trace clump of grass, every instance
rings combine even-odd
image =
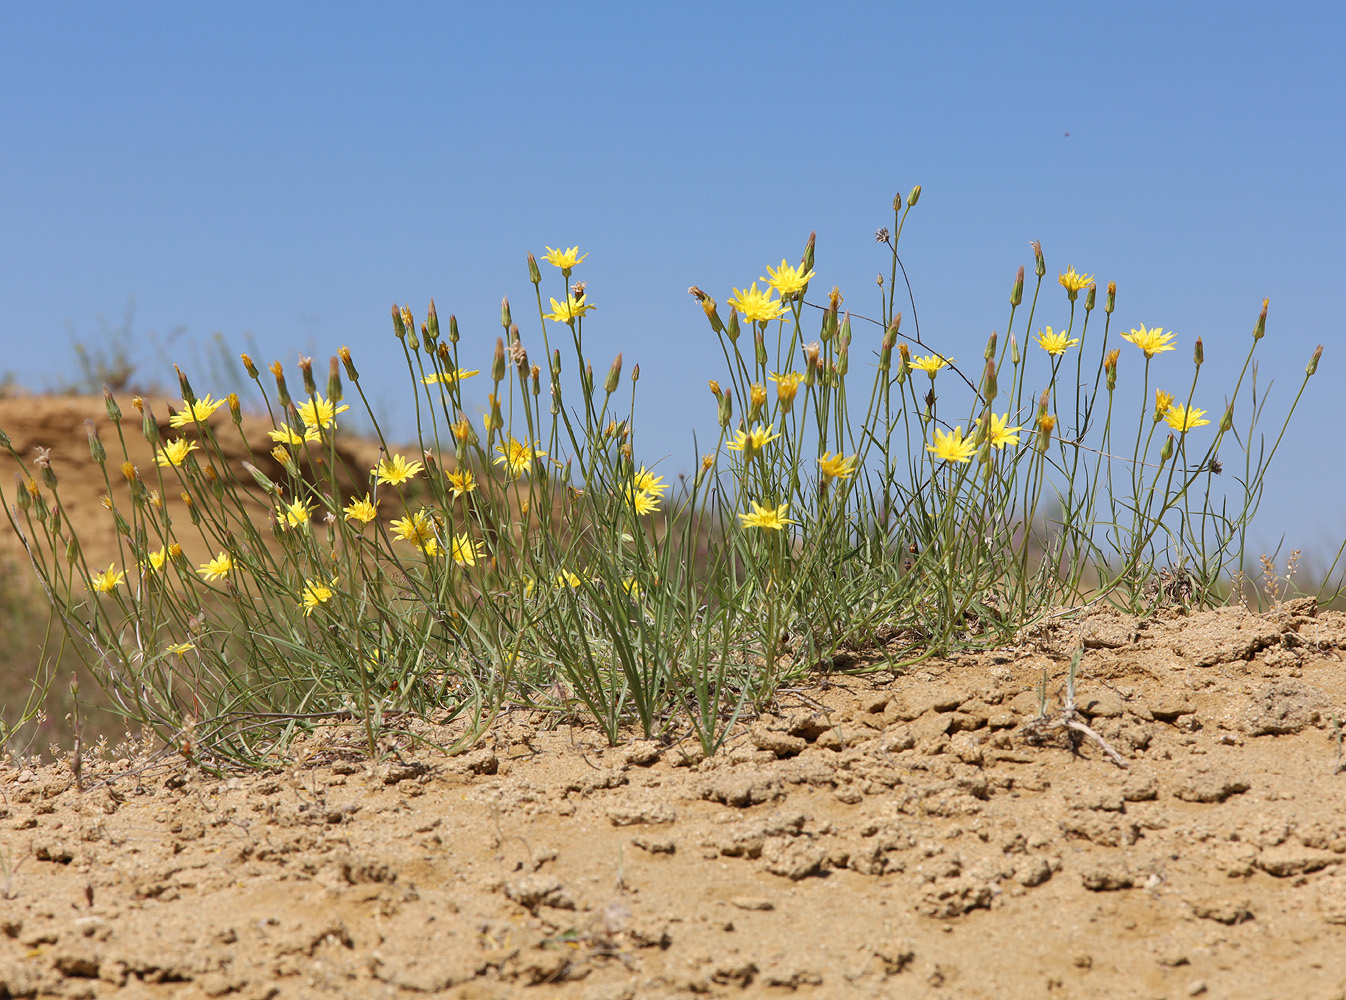
[[[88,430],[92,459],[103,469],[109,510],[123,541],[120,563],[89,567],[61,503],[58,474],[44,455],[24,467],[9,514],[57,611],[121,711],[200,764],[272,766],[297,732],[340,718],[359,722],[372,754],[391,731],[417,735],[416,719],[458,724],[458,747],[473,742],[505,703],[586,714],[614,742],[630,731],[661,738],[690,735],[712,754],[741,715],[768,707],[780,685],[867,648],[891,667],[957,649],[1002,642],[1051,611],[1107,600],[1137,611],[1152,607],[1160,569],[1187,580],[1183,603],[1207,604],[1227,593],[1272,455],[1254,436],[1266,399],[1244,400],[1245,376],[1266,327],[1265,301],[1239,379],[1209,420],[1200,337],[1186,366],[1169,358],[1178,336],[1155,327],[1113,332],[1116,284],[1107,284],[1099,312],[1097,281],[1069,267],[1044,289],[1046,258],[1035,242],[1031,301],[1024,268],[1015,276],[1004,337],[993,331],[978,361],[961,369],[945,349],[922,342],[913,302],[909,334],[897,305],[898,241],[921,190],[895,200],[893,228],[878,231],[889,269],[875,318],[844,311],[840,289],[811,299],[816,243],[727,298],[728,312],[696,285],[690,289],[722,349],[723,366],[708,383],[720,433],[676,491],[640,447],[637,366],[593,363],[582,337],[595,305],[574,273],[586,260],[576,247],[527,258],[536,314],[526,336],[505,299],[493,354],[464,352],[456,319],[393,307],[392,330],[416,396],[417,442],[393,448],[368,412],[383,452],[373,468],[345,469],[336,444],[348,389],[370,411],[352,353],[339,349],[320,392],[311,359],[299,359],[303,393],[292,397],[283,365],[271,364],[269,382],[247,354],[241,357],[271,416],[277,476],[227,465],[217,435],[242,432],[239,398],[197,397],[185,373],[169,438],[138,398],[139,430],[156,450],[156,466],[142,471],[128,460],[121,404],[106,396],[122,459],[111,458],[97,428]],[[473,377],[490,382],[486,414],[469,418],[461,387]],[[187,502],[188,522],[174,522],[159,499],[174,492]],[[1241,458],[1239,489],[1219,491],[1214,476]],[[189,536],[215,555],[193,567],[182,553]],[[1040,307],[1038,299],[1058,285],[1065,297]],[[216,417],[227,404],[234,432]]]

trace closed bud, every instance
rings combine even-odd
[[[302,374],[305,394],[312,398],[316,393],[316,384],[312,372],[312,359],[301,355],[298,360],[298,365]]]
[[[755,423],[759,418],[767,399],[767,392],[765,386],[758,383],[751,383],[750,388],[748,423]]]
[[[1160,465],[1165,464],[1172,456],[1174,448],[1174,436],[1169,434],[1161,450],[1160,457]]]
[[[732,418],[732,392],[729,390],[724,390],[719,398],[718,415],[718,420],[720,428],[727,428]]]
[[[343,389],[340,377],[340,366],[337,356],[332,356],[329,361],[329,376],[327,386],[327,398],[333,402],[340,402],[343,397]]]
[[[279,401],[282,408],[290,408],[292,401],[289,394],[282,366],[279,361],[274,361],[270,367],[270,370],[276,381]]]
[[[717,380],[713,379],[708,381],[708,386],[713,395],[717,400],[720,398],[722,391],[720,386]]]
[[[1040,241],[1035,240],[1030,243],[1035,255],[1035,274],[1040,278],[1044,276],[1046,272],[1045,258],[1042,251]]]
[[[405,339],[406,333],[406,327],[401,312],[396,304],[391,307],[391,311],[395,335],[400,339]]]
[[[921,185],[918,184],[912,188],[907,198],[907,207],[910,208],[915,206],[919,200],[921,193]]]
[[[1010,334],[1010,351],[1012,364],[1016,366],[1021,363],[1021,356],[1015,335]]]
[[[993,403],[998,393],[996,369],[994,360],[988,359],[986,364],[986,368],[984,378],[984,392],[985,400],[988,406]]]
[[[14,472],[16,498],[19,509],[25,513],[30,510],[34,494],[30,490],[28,484],[32,483],[31,490],[36,492],[37,486],[35,481],[26,479],[21,472]]]
[[[433,341],[438,339],[440,335],[440,327],[437,315],[437,311],[432,297],[429,304],[426,326],[426,331],[427,339]]]
[[[984,359],[988,361],[995,357],[998,337],[998,333],[994,330],[988,339],[984,354]]]
[[[1269,300],[1268,298],[1264,298],[1262,306],[1253,334],[1254,341],[1259,340],[1264,336]]]
[[[354,382],[358,382],[359,377],[358,372],[353,363],[350,350],[344,346],[338,350],[338,355],[342,360],[347,376]]]
[[[586,396],[592,396],[594,389],[594,373],[591,361],[587,360],[582,375],[583,385]]]
[[[279,490],[275,483],[255,466],[249,462],[242,463],[245,470],[251,474],[254,479],[263,490],[270,494],[278,494]],[[290,458],[286,453],[286,459]]]
[[[501,310],[501,323],[502,327],[508,330],[512,323],[510,307],[507,297],[502,297]]]
[[[189,406],[194,405],[197,401],[188,379],[184,372],[175,365],[175,370],[178,376],[183,400]]]
[[[1092,283],[1089,287],[1085,305],[1086,312],[1092,311],[1095,307],[1096,301],[1096,294],[1097,288],[1096,283]]]
[[[105,407],[109,417],[114,423],[120,421],[122,416],[122,412],[120,407],[108,386],[104,384]]]
[[[1306,367],[1306,375],[1310,376],[1315,375],[1323,349],[1323,345],[1319,344],[1316,348],[1309,362]]]
[[[247,353],[243,353],[239,356],[245,367],[246,372],[251,378],[256,379],[260,376],[258,370],[255,366],[252,358]]]
[[[1116,285],[1116,281],[1109,281],[1107,288],[1107,295],[1105,307],[1105,313],[1110,314],[1115,310]]]
[[[76,538],[72,536],[67,543],[66,550],[66,558],[68,563],[72,564],[77,561],[80,555],[80,547]]]
[[[1219,428],[1221,433],[1228,432],[1232,427],[1232,414],[1233,408],[1230,404],[1222,417]]]
[[[616,389],[619,382],[622,366],[622,355],[620,352],[614,360],[605,379],[604,388],[605,392],[609,394],[613,393]]]
[[[448,338],[451,343],[456,344],[459,340],[460,335],[455,313],[451,314],[449,320],[449,333]]]
[[[92,419],[86,419],[85,424],[90,446],[92,456],[95,462],[102,465],[106,462],[106,451],[98,435],[96,427]]]
[[[803,347],[803,353],[806,361],[805,384],[811,387],[815,384],[817,377],[821,348],[819,344],[815,342]],[[903,344],[900,349],[904,350],[907,345]]]
[[[762,330],[758,329],[755,332],[755,358],[757,365],[764,366],[768,359],[767,351]]]
[[[530,282],[536,286],[540,284],[541,278],[540,270],[536,259],[533,253],[529,252],[527,258],[529,278]]]
[[[497,338],[497,342],[493,359],[491,372],[493,381],[498,383],[504,379],[505,375],[505,344],[503,338]]]
[[[1107,378],[1107,388],[1110,393],[1115,389],[1117,373],[1117,365],[1120,354],[1120,350],[1115,348],[1108,353],[1105,358],[1104,365]]]
[[[801,272],[806,273],[813,270],[815,262],[816,230],[810,233],[801,262]]]
[[[633,383],[638,382],[640,374],[640,366],[637,362],[633,367],[631,374],[631,380]]]
[[[713,330],[718,334],[725,332],[725,327],[718,314],[717,305],[715,301],[708,296],[704,296],[701,300],[701,305]]]
[[[559,349],[553,351],[550,368],[550,372],[554,379],[560,375],[562,369],[561,356]]]
[[[147,441],[150,445],[157,448],[159,446],[161,439],[157,422],[154,418],[151,411],[147,408],[143,414],[142,429],[143,434]]]
[[[736,309],[731,308],[730,316],[728,321],[725,325],[725,333],[733,344],[736,342],[741,332],[738,316]]]
[[[1018,270],[1011,294],[1010,303],[1012,307],[1017,307],[1022,303],[1025,271],[1024,267],[1020,266]]]
[[[1194,363],[1198,368],[1204,363],[1204,351],[1202,339],[1197,337],[1194,347]]]
[[[237,394],[232,392],[228,395],[227,399],[232,421],[236,426],[241,425],[242,414],[241,413],[241,404]]]

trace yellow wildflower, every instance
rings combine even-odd
[[[467,469],[460,469],[453,472],[448,473],[446,477],[449,483],[452,492],[455,497],[460,497],[476,490],[477,486],[473,473]]]
[[[543,259],[554,266],[567,272],[580,263],[588,256],[588,252],[579,256],[578,246],[563,250],[546,247],[548,252],[544,255]]]
[[[744,452],[745,461],[753,458],[770,442],[780,437],[779,433],[773,434],[773,425],[769,425],[764,428],[757,426],[745,431],[740,430],[733,441],[728,444],[728,449],[732,451],[740,451]]]
[[[660,497],[671,488],[663,482],[663,477],[656,477],[642,465],[641,469],[633,476],[633,485],[637,489]]]
[[[642,516],[658,511],[660,501],[660,497],[633,487],[628,490],[628,496],[638,516]]]
[[[1163,418],[1173,404],[1174,398],[1173,394],[1156,389],[1154,418],[1156,423]]]
[[[417,461],[407,462],[400,453],[394,455],[391,460],[386,458],[382,459],[374,471],[376,482],[380,484],[400,485],[415,477],[423,468],[422,462]]]
[[[1169,426],[1182,433],[1199,426],[1208,425],[1210,421],[1202,418],[1207,411],[1195,407],[1189,408],[1182,404],[1174,404],[1167,409],[1165,419]]]
[[[342,509],[347,520],[358,521],[365,525],[377,518],[377,506],[371,499],[370,493],[366,493],[365,497],[358,499],[352,499],[351,503]]]
[[[1007,427],[1009,417],[1007,412],[1003,417],[992,413],[990,417],[990,425],[987,436],[992,446],[1002,448],[1008,445],[1016,445],[1020,443],[1017,432],[1023,430],[1023,426]]]
[[[116,571],[115,565],[110,565],[107,571],[90,575],[90,590],[102,593],[111,593],[124,579],[126,573]]]
[[[451,557],[456,564],[468,567],[475,566],[478,559],[484,555],[482,542],[474,542],[467,533],[459,533],[452,537],[450,547]]]
[[[268,435],[275,441],[281,444],[296,446],[308,442],[316,442],[320,440],[320,435],[316,427],[306,426],[303,435],[296,432],[287,424],[281,429],[268,431]]]
[[[333,591],[331,587],[320,582],[306,580],[301,595],[301,601],[306,616],[311,614],[313,610],[333,597]],[[335,577],[331,581],[331,586],[335,586],[337,582]]]
[[[393,520],[390,526],[395,536],[402,540],[411,542],[419,546],[426,555],[435,557],[439,552],[435,521],[424,509],[405,518]]]
[[[1068,266],[1067,271],[1059,275],[1058,281],[1067,291],[1071,300],[1075,300],[1078,292],[1093,283],[1094,279],[1093,275],[1083,275],[1076,272],[1073,266]]]
[[[954,360],[942,357],[936,354],[932,354],[928,356],[913,358],[909,363],[911,368],[919,369],[925,371],[933,381],[937,372]]]
[[[1176,335],[1172,333],[1164,333],[1161,328],[1146,329],[1143,325],[1137,329],[1133,329],[1129,334],[1125,333],[1121,334],[1122,338],[1134,344],[1142,350],[1148,359],[1161,352],[1175,349],[1170,342]]]
[[[622,586],[625,591],[632,600],[639,600],[642,596],[642,589],[637,581],[633,578],[627,578],[622,581]]]
[[[769,284],[783,300],[802,292],[815,273],[811,268],[807,273],[802,273],[802,263],[799,267],[789,266],[783,258],[780,267],[774,270],[768,266],[767,271],[771,278],[763,277],[759,279]]]
[[[749,290],[734,289],[735,296],[728,299],[728,304],[737,311],[746,321],[763,323],[780,318],[786,313],[779,301],[771,299],[769,290],[759,291],[755,281]]]
[[[466,370],[459,368],[452,371],[447,371],[426,376],[420,380],[425,384],[432,384],[436,383],[453,384],[463,379],[479,374],[479,370]]]
[[[168,553],[166,548],[162,547],[156,551],[149,551],[146,555],[146,559],[139,563],[142,572],[157,572],[161,570],[168,558]]]
[[[226,577],[234,567],[232,559],[227,552],[222,551],[217,557],[199,566],[198,571],[207,582]]]
[[[552,313],[545,314],[545,318],[564,323],[570,323],[576,318],[582,318],[589,310],[596,308],[586,300],[581,302],[573,295],[568,295],[566,303],[559,303],[554,297],[550,297],[550,303],[552,307]]]
[[[167,441],[164,446],[156,452],[156,464],[161,467],[175,467],[181,465],[189,453],[198,449],[197,444],[182,438]]]
[[[327,428],[335,426],[335,415],[349,409],[349,405],[344,404],[338,407],[331,401],[323,398],[322,394],[316,393],[313,399],[297,404],[297,412],[307,428]]]
[[[825,481],[848,478],[853,474],[857,456],[845,457],[839,453],[834,456],[829,452],[825,452],[818,462],[819,471]]]
[[[581,578],[572,571],[564,569],[557,573],[554,579],[554,584],[557,589],[564,587],[568,587],[572,589],[576,589],[580,587],[582,582]]]
[[[190,651],[196,648],[195,643],[186,642],[182,642],[169,647],[165,650],[165,654],[175,654],[181,656]]]
[[[1062,355],[1067,349],[1080,343],[1079,338],[1067,339],[1066,332],[1054,333],[1049,325],[1044,332],[1036,338],[1038,343],[1049,355],[1056,356]]]
[[[282,505],[276,508],[277,520],[282,527],[293,528],[308,523],[311,517],[311,510],[304,500],[296,500],[291,503]]]
[[[787,524],[797,523],[785,516],[788,511],[788,504],[782,504],[776,508],[762,506],[753,501],[751,512],[738,514],[744,528],[753,527],[759,527],[774,530],[780,530]]]
[[[500,453],[494,460],[494,464],[503,465],[511,478],[516,478],[530,471],[532,461],[546,456],[543,452],[537,451],[525,441],[521,443],[510,434],[508,441],[496,445],[496,450]]]
[[[204,422],[226,401],[222,400],[215,401],[209,395],[193,404],[188,404],[184,399],[183,408],[170,416],[170,426],[177,428],[191,426],[196,422]]]
[[[952,432],[936,429],[933,435],[934,443],[927,446],[927,451],[933,454],[940,460],[967,463],[975,453],[977,446],[973,440],[963,437],[961,425]]]
[[[796,372],[790,372],[785,374],[771,373],[769,379],[777,383],[778,400],[783,411],[789,412],[800,385],[804,380],[804,375]]]

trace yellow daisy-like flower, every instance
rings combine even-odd
[[[552,308],[552,313],[545,314],[545,318],[559,322],[568,323],[587,314],[589,310],[596,308],[586,300],[582,302],[578,301],[574,295],[568,295],[566,303],[560,303],[553,297],[549,298]]]
[[[479,374],[479,370],[465,370],[460,368],[453,371],[447,371],[426,376],[420,380],[425,384],[432,384],[436,383],[453,384],[463,379]]]
[[[910,368],[923,370],[929,375],[932,381],[939,370],[951,363],[954,359],[945,358],[936,354],[914,358],[910,362]]]
[[[343,510],[346,520],[358,521],[362,524],[367,524],[377,518],[377,506],[372,500],[368,492],[363,499],[353,499]]]
[[[772,300],[770,290],[759,291],[755,281],[748,290],[734,289],[735,296],[728,299],[728,304],[733,308],[747,321],[764,323],[780,318],[786,311],[778,300]]]
[[[284,445],[297,446],[307,442],[316,442],[320,440],[320,434],[315,427],[306,426],[303,435],[296,432],[287,424],[282,429],[267,431],[272,440]]]
[[[329,586],[317,581],[307,580],[301,593],[301,601],[306,616],[310,615],[315,609],[332,598],[334,593],[331,587],[336,585],[337,581],[334,577]]]
[[[460,497],[476,490],[477,486],[473,473],[466,469],[462,469],[448,473],[446,477],[450,486],[451,491],[455,497]]]
[[[433,519],[424,509],[406,517],[392,521],[390,526],[394,535],[401,540],[412,542],[422,549],[425,554],[434,557],[440,552],[436,534],[436,525]]]
[[[1020,443],[1017,432],[1023,430],[1022,426],[1008,427],[1008,412],[1003,417],[992,413],[990,417],[990,425],[987,437],[993,447],[1002,448],[1008,445],[1016,445]]]
[[[777,383],[778,400],[783,411],[789,412],[800,385],[804,380],[804,375],[796,372],[790,372],[785,374],[771,373],[769,379]]]
[[[786,517],[788,510],[788,504],[782,504],[777,507],[764,507],[753,501],[751,512],[738,514],[743,528],[757,527],[780,531],[787,524],[797,523]]]
[[[807,273],[802,273],[802,263],[799,267],[789,266],[783,258],[780,267],[774,270],[768,265],[767,270],[770,278],[760,276],[759,280],[766,282],[772,287],[783,300],[802,292],[815,273],[811,268]]]
[[[400,485],[415,477],[423,468],[422,462],[417,461],[407,462],[400,453],[394,455],[391,460],[386,458],[382,459],[374,471],[376,482],[380,484]]]
[[[101,593],[111,593],[124,579],[126,573],[116,571],[115,565],[110,565],[107,571],[91,575],[89,586],[91,590]]]
[[[977,448],[975,441],[963,437],[961,425],[952,432],[947,432],[937,428],[933,433],[934,443],[927,446],[927,451],[934,454],[939,460],[965,463],[970,461]]]
[[[633,477],[634,488],[660,497],[671,488],[663,482],[663,477],[656,477],[642,465],[640,469]]]
[[[198,571],[206,581],[210,582],[219,579],[225,578],[234,567],[232,559],[227,552],[222,551],[217,557],[199,566]]]
[[[622,581],[622,586],[624,590],[632,600],[639,600],[642,596],[643,592],[638,582],[633,578],[627,578]]]
[[[297,404],[297,412],[307,428],[327,428],[335,426],[335,415],[350,409],[348,405],[344,404],[338,407],[331,401],[323,398],[319,392],[310,400]]]
[[[295,500],[294,502],[277,507],[276,511],[278,524],[286,528],[294,528],[309,522],[311,515],[311,509],[304,500]]]
[[[1146,329],[1143,325],[1137,329],[1133,329],[1129,334],[1125,333],[1121,334],[1122,338],[1134,344],[1142,350],[1148,359],[1161,352],[1176,349],[1170,342],[1177,336],[1173,333],[1164,333],[1161,328]]]
[[[1202,418],[1207,411],[1194,407],[1189,409],[1183,404],[1173,404],[1166,411],[1165,419],[1169,426],[1178,431],[1184,433],[1193,428],[1209,424],[1211,421]]]
[[[567,273],[585,259],[589,254],[578,255],[578,246],[563,250],[546,247],[547,251],[543,258],[547,262]]]
[[[1055,333],[1049,325],[1036,339],[1038,343],[1049,355],[1056,356],[1062,355],[1067,349],[1080,343],[1079,338],[1067,339],[1065,332]]]
[[[196,648],[195,643],[186,642],[182,642],[169,647],[165,650],[165,654],[175,654],[181,656]]]
[[[581,586],[582,580],[578,575],[571,571],[564,569],[557,573],[554,579],[554,584],[557,589],[564,587],[568,587],[575,590]]]
[[[483,556],[484,550],[482,543],[473,541],[467,533],[460,533],[453,536],[450,545],[450,555],[454,562],[460,566],[471,567],[476,565],[477,560]]]
[[[857,456],[845,457],[840,454],[833,456],[830,452],[826,452],[818,461],[819,471],[825,481],[847,478],[853,474]]]
[[[224,404],[224,400],[215,401],[209,395],[193,404],[188,404],[184,399],[183,408],[170,416],[170,426],[177,428],[191,426],[196,422],[204,422]]]
[[[529,472],[533,461],[545,457],[545,453],[536,450],[525,441],[521,443],[511,435],[507,442],[496,444],[496,451],[500,453],[494,460],[494,464],[503,465],[508,475],[513,479]]]
[[[469,442],[473,436],[473,430],[470,422],[465,414],[460,414],[459,419],[449,426],[455,440],[461,442]]]
[[[161,467],[175,467],[181,465],[189,453],[198,449],[197,443],[180,438],[166,442],[164,446],[156,451],[156,464]]]
[[[628,496],[638,516],[643,516],[658,511],[660,500],[658,496],[632,487],[628,492]]]
[[[1155,423],[1164,417],[1174,402],[1174,398],[1173,394],[1156,389],[1155,400]]]
[[[750,460],[754,457],[770,442],[780,437],[779,433],[773,434],[774,425],[768,425],[764,428],[757,426],[745,431],[740,430],[733,441],[728,444],[728,449],[732,451],[742,451],[746,460]]]
[[[1093,275],[1083,275],[1076,272],[1073,266],[1068,266],[1067,271],[1059,275],[1058,281],[1067,291],[1071,300],[1075,299],[1079,291],[1089,286],[1094,280]]]
[[[168,553],[166,548],[162,547],[156,551],[150,551],[146,553],[146,558],[139,563],[142,572],[157,572],[161,570],[168,558]]]

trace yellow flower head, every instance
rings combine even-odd
[[[1165,418],[1168,425],[1179,432],[1184,433],[1193,428],[1209,424],[1210,420],[1202,419],[1206,411],[1195,407],[1189,409],[1183,404],[1174,404],[1167,409]]]
[[[484,550],[481,542],[474,542],[467,533],[460,533],[453,536],[450,547],[451,557],[456,564],[467,567],[475,566],[478,559],[483,556]]]
[[[225,578],[234,567],[232,559],[227,552],[222,551],[217,557],[199,566],[198,571],[207,582]]]
[[[633,486],[628,491],[628,497],[638,516],[643,516],[655,512],[659,509],[660,498],[656,495],[638,489]]]
[[[835,457],[828,451],[818,461],[819,471],[825,481],[848,478],[853,474],[857,456],[845,457],[838,453]]]
[[[553,297],[549,298],[552,308],[552,313],[545,314],[545,318],[564,323],[570,323],[576,318],[582,318],[590,310],[596,308],[586,300],[579,302],[573,294],[567,296],[566,303],[560,303]]]
[[[1133,329],[1129,334],[1125,333],[1121,334],[1122,338],[1134,344],[1143,351],[1147,359],[1151,358],[1157,353],[1176,349],[1170,343],[1176,335],[1172,333],[1164,333],[1161,328],[1146,329],[1143,325],[1137,329]]]
[[[909,363],[911,368],[918,369],[925,371],[933,381],[937,372],[954,360],[934,354],[928,356],[913,358]]]
[[[992,413],[990,417],[990,425],[988,433],[988,439],[995,448],[1002,448],[1008,445],[1016,445],[1020,443],[1017,432],[1023,430],[1022,426],[1011,427],[1007,426],[1009,417],[1007,412],[1003,417]]]
[[[557,573],[554,579],[554,584],[557,589],[568,587],[572,589],[576,589],[580,587],[582,582],[581,578],[572,571],[564,569]]]
[[[165,654],[175,654],[181,656],[196,648],[195,643],[183,642],[172,645],[165,650]]]
[[[633,578],[627,578],[622,581],[622,586],[624,590],[632,600],[640,600],[642,593],[642,589],[637,581]]]
[[[770,278],[760,276],[760,280],[769,284],[783,300],[802,292],[815,273],[811,268],[807,273],[802,273],[803,265],[796,267],[788,265],[783,258],[780,267],[774,270],[768,266],[767,270]]]
[[[494,460],[494,464],[503,465],[508,475],[513,479],[529,472],[533,461],[545,457],[545,453],[536,450],[525,441],[521,443],[510,434],[508,441],[496,445],[496,450],[500,453]]]
[[[790,372],[785,374],[773,373],[769,375],[769,379],[777,383],[778,400],[784,412],[789,412],[800,385],[804,380],[804,375],[796,372]]]
[[[404,518],[392,521],[390,526],[394,535],[401,540],[408,541],[419,546],[426,555],[433,557],[439,553],[439,549],[436,533],[436,525],[433,519],[424,509]]]
[[[750,406],[754,411],[765,405],[767,397],[767,391],[764,385],[757,383],[751,383],[749,392]]]
[[[1077,338],[1067,339],[1065,332],[1055,333],[1049,325],[1044,333],[1040,333],[1036,339],[1039,344],[1049,355],[1056,356],[1062,355],[1069,347],[1077,345],[1081,341]]]
[[[281,429],[268,431],[268,435],[275,441],[281,444],[296,446],[308,442],[316,442],[320,440],[320,435],[316,427],[306,426],[302,435],[296,432],[287,424]]]
[[[181,409],[170,416],[170,426],[177,428],[191,426],[196,422],[204,422],[226,401],[222,400],[214,401],[209,394],[192,405],[183,400],[183,409]]]
[[[166,548],[162,547],[156,551],[149,551],[146,555],[146,559],[139,563],[142,572],[157,572],[161,570],[168,558],[168,553]]]
[[[568,272],[584,260],[589,254],[579,255],[577,246],[563,251],[559,249],[546,248],[548,252],[544,255],[543,259],[554,266],[561,269],[568,277]]]
[[[463,379],[479,374],[479,370],[466,370],[459,368],[452,371],[447,371],[426,376],[420,380],[425,384],[432,384],[436,383],[453,384]]]
[[[751,511],[739,514],[742,528],[757,527],[780,531],[787,524],[798,523],[787,518],[788,504],[782,504],[777,507],[764,507],[753,501]]]
[[[453,472],[448,473],[446,477],[449,483],[451,491],[455,497],[461,497],[477,489],[476,482],[472,472],[467,469],[460,469]]]
[[[311,580],[306,580],[301,595],[301,601],[306,616],[311,614],[313,610],[333,597],[333,591],[330,586]],[[331,581],[332,586],[336,585],[337,581],[334,577]]]
[[[1156,388],[1154,418],[1156,423],[1163,418],[1173,404],[1174,398],[1173,394],[1157,389]]]
[[[334,426],[336,414],[349,410],[349,405],[344,404],[338,407],[331,401],[324,399],[319,392],[313,399],[297,404],[297,412],[307,428],[328,428]]]
[[[166,442],[164,446],[156,452],[156,464],[161,467],[175,467],[181,465],[189,453],[198,449],[197,443],[180,438]]]
[[[91,590],[101,593],[110,593],[122,582],[125,576],[125,572],[117,572],[114,565],[110,565],[107,571],[91,575],[89,585]]]
[[[284,528],[293,528],[308,523],[311,517],[311,510],[304,500],[296,500],[292,503],[279,506],[276,510],[278,523]]]
[[[728,444],[728,449],[732,451],[740,451],[744,453],[745,461],[749,461],[760,453],[768,443],[780,437],[779,433],[772,434],[773,424],[765,427],[756,426],[745,432],[740,430],[733,441]]]
[[[967,463],[975,453],[977,446],[973,440],[963,437],[961,426],[957,426],[952,433],[937,428],[933,435],[934,443],[927,446],[927,451],[933,454],[940,460]]]
[[[377,518],[377,505],[371,501],[370,493],[367,493],[363,499],[352,499],[350,504],[343,508],[343,512],[347,520],[358,521],[362,524],[367,524]]]
[[[764,323],[782,317],[786,312],[779,301],[771,299],[770,290],[759,291],[755,281],[749,290],[734,289],[735,296],[728,298],[728,304],[733,308],[747,321]]]
[[[1074,301],[1079,291],[1089,286],[1094,280],[1093,275],[1083,275],[1076,272],[1073,266],[1069,266],[1066,272],[1059,275],[1059,282],[1067,291],[1070,299]]]
[[[663,482],[663,477],[656,477],[642,465],[640,469],[633,477],[634,488],[660,497],[671,488]]]
[[[379,484],[400,485],[415,477],[423,468],[422,462],[417,461],[407,462],[400,453],[394,455],[391,460],[384,457],[374,471],[375,480]]]

